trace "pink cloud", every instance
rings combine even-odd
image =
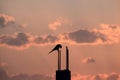
[[[7,35],[9,34],[4,35],[0,35],[0,45],[2,46],[6,46],[11,48],[15,47],[13,48],[23,49],[27,47],[28,47],[29,43],[30,45],[31,40],[31,36],[29,34],[25,33],[17,33],[13,35]]]
[[[61,35],[67,40],[65,41],[74,45],[99,45],[110,44],[119,43],[120,41],[120,26],[113,24],[115,25],[105,24],[101,24],[99,28],[89,29],[91,30],[84,29],[80,29],[75,31],[69,32],[65,34]]]
[[[119,74],[115,73],[111,73],[107,78],[107,80],[119,80],[120,79]]]
[[[56,30],[57,28],[62,26],[66,24],[69,25],[71,25],[71,22],[67,19],[60,17],[58,18],[54,21],[48,24],[48,27],[52,30]]]
[[[7,15],[5,14],[1,14],[0,12],[0,29],[6,28],[9,27],[22,28],[24,28],[28,25],[26,24],[19,24],[16,22],[14,17],[12,16]]]
[[[72,74],[72,80],[90,80],[91,76],[92,75],[82,75],[78,73],[74,74]]]
[[[72,76],[72,80],[119,80],[120,78],[120,74],[115,73],[111,73],[109,74],[103,74],[91,75],[87,75],[73,74]]]
[[[9,25],[10,24],[14,23],[15,21],[15,19],[11,16],[6,15],[4,14],[0,14],[0,28],[3,28]]]
[[[0,75],[0,80],[55,80],[55,74],[54,76],[50,75],[50,76],[43,74],[34,74],[32,75],[20,73],[18,74],[9,75],[7,70],[6,70],[2,68],[0,68],[0,73],[1,77]],[[92,74],[82,75],[78,73],[74,73],[76,74],[72,74],[72,76],[71,80],[120,80],[120,74],[116,73],[102,74],[104,73],[100,74],[94,74],[90,75]]]
[[[113,25],[107,24],[101,24],[100,27],[101,25],[100,29],[93,29],[95,32],[100,33],[104,35],[105,35],[105,36],[107,40],[105,43],[107,44],[118,43],[120,40],[120,26],[116,24],[111,24]]]
[[[8,64],[6,62],[0,62],[0,67],[4,67]]]
[[[59,38],[57,36],[53,35],[38,36],[34,36],[27,33],[26,33],[20,32],[22,33],[18,33],[11,35],[6,34],[4,35],[0,35],[0,46],[6,46],[10,48],[18,49],[23,50],[21,49],[25,49],[31,46],[42,46],[49,45],[57,43],[58,40],[59,42]]]
[[[0,35],[0,46],[6,46],[11,48],[15,47],[19,49],[23,49],[27,48],[31,46],[40,46],[51,45],[59,43],[64,43],[62,44],[67,43],[73,45],[102,45],[111,44],[115,44],[120,42],[120,26],[116,25],[102,24],[101,24],[99,28],[90,29],[90,30],[85,29],[81,29],[74,31],[63,33],[61,33],[57,35],[51,35],[53,34],[45,35],[38,35],[34,36],[28,33],[20,33],[9,35],[8,34]]]
[[[86,57],[88,58],[84,58],[82,61],[82,63],[95,63],[95,59],[91,57]]]
[[[43,74],[36,74],[30,75],[21,73],[19,74],[13,75],[9,75],[7,71],[5,69],[1,68],[0,69],[0,80],[54,80],[52,76],[50,76]]]

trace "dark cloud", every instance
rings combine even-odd
[[[118,80],[119,79],[119,75],[117,73],[114,73],[110,74],[107,78],[107,80]]]
[[[30,79],[28,80],[54,80],[53,77],[44,75],[37,75],[39,74],[30,76]]]
[[[0,69],[0,80],[55,80],[55,77],[50,76],[41,74],[37,74],[31,75],[20,73],[22,74],[11,75],[13,76],[8,75],[8,73],[5,69],[1,68]],[[76,73],[78,74],[72,74],[72,80],[119,80],[120,79],[119,74],[115,73],[109,74],[104,74],[90,75],[83,75]]]
[[[44,36],[38,37],[37,36],[34,40],[34,43],[37,44],[41,44],[50,43],[54,43],[60,39],[56,36],[52,35],[48,35],[46,36],[42,37]]]
[[[9,47],[14,47],[22,49],[26,48],[32,45],[41,45],[52,44],[58,41],[59,39],[59,38],[53,35],[49,35],[38,37],[33,36],[27,33],[16,33],[18,34],[10,35],[0,35],[0,45],[5,45]]]
[[[99,38],[101,41],[105,41],[106,40],[104,36],[105,36],[105,35],[91,31],[87,30],[80,30],[76,31],[68,33],[68,38],[71,40],[76,42],[77,43],[93,43],[97,41]]]
[[[82,45],[93,45],[108,44],[119,43],[120,41],[120,36],[119,38],[120,34],[120,31],[119,33],[120,29],[120,26],[116,25],[104,24],[100,24],[102,25],[98,28],[90,29],[89,30],[85,29],[81,29],[71,32],[67,32],[69,33],[62,34],[63,40],[64,41],[68,42],[69,44]]]
[[[102,76],[96,75],[92,77],[92,80],[104,80],[100,77]]]
[[[109,28],[114,29],[118,29],[119,28],[118,25],[112,24],[114,25],[108,25]]]
[[[17,34],[13,36],[9,35],[1,35],[0,38],[0,44],[11,46],[19,47],[24,46],[25,46],[29,43],[30,43],[29,37],[30,38],[26,33],[17,33]]]
[[[29,78],[30,77],[26,74],[17,74],[19,75],[15,75],[10,78],[13,80],[28,80]]]
[[[7,71],[5,69],[1,68],[0,69],[0,80],[54,80],[53,77],[50,76],[37,74],[35,75],[21,74],[14,75],[12,76],[8,75]]]
[[[1,68],[0,69],[0,80],[11,80],[9,76],[8,75],[7,71],[5,69]]]
[[[80,43],[90,42],[94,42],[97,38],[97,35],[96,37],[95,33],[90,32],[87,30],[77,30],[79,31],[75,31],[68,34],[68,37],[74,41]]]
[[[120,79],[119,74],[115,73],[116,74],[104,74],[90,75],[79,75],[81,74],[72,75],[72,80],[119,80]]]
[[[95,59],[91,57],[88,57],[84,59],[81,61],[84,63],[95,63]]]
[[[21,74],[17,74],[19,75],[15,75],[11,77],[11,80],[54,80],[53,77],[45,75],[35,74],[37,75],[33,75]]]
[[[15,21],[13,17],[11,16],[6,15],[4,14],[0,14],[0,28],[3,28],[8,26],[12,24],[15,24]]]
[[[42,38],[44,37],[36,37],[33,42],[33,43],[38,44],[45,43],[44,39]]]
[[[46,43],[47,42],[54,43],[59,40],[57,36],[49,35],[45,38]]]
[[[28,24],[18,24],[15,20],[13,16],[5,15],[7,14],[1,14],[0,12],[0,29],[1,29],[9,27],[12,29],[17,30],[21,30],[25,28],[27,25]],[[12,27],[13,27],[14,28],[12,28]]]
[[[44,35],[38,36],[40,35],[33,36],[27,33],[19,33],[11,35],[5,35],[7,34],[1,35],[0,36],[0,46],[2,45],[6,45],[10,47],[14,47],[21,48],[22,47],[26,48],[30,46],[43,45],[49,45],[59,43],[66,43],[74,45],[94,45],[107,44],[111,44],[120,42],[120,36],[119,38],[120,32],[120,27],[117,25],[112,25],[103,24],[102,23],[101,28],[97,29],[86,30],[84,28],[84,30],[82,29],[71,32],[67,32],[63,34],[54,35],[48,34],[50,35]]]

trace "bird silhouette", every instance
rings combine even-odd
[[[56,50],[59,51],[59,48],[62,48],[62,45],[61,44],[57,44],[49,53],[49,54]]]

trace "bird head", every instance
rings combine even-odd
[[[62,45],[61,44],[57,44],[49,53],[51,53],[56,50],[59,51],[60,48],[62,48]]]

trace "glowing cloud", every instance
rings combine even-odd
[[[94,30],[99,33],[104,34],[107,40],[106,43],[110,43],[108,44],[114,43],[118,43],[120,40],[120,26],[119,26],[115,24],[112,25],[108,24],[101,24],[101,28],[97,30],[98,29]]]
[[[4,67],[8,64],[4,62],[0,62],[0,67]]]
[[[42,46],[45,45],[52,44],[56,43],[59,39],[59,38],[53,35],[39,36],[33,36],[27,33],[17,33],[12,35],[5,34],[7,35],[0,35],[0,46],[6,46],[11,48],[15,47],[13,48],[20,49],[24,49],[29,47],[33,45],[36,46],[40,46],[38,45]]]
[[[91,57],[88,57],[84,59],[83,58],[82,63],[95,63],[95,59]]]
[[[27,47],[27,46],[30,42],[30,35],[26,33],[17,33],[14,35],[0,35],[0,45],[5,45],[9,47],[17,47],[18,48]]]
[[[119,80],[120,78],[119,74],[115,73],[111,73],[109,74],[103,74],[91,75],[87,75],[73,74],[72,76],[72,80]]]
[[[0,73],[1,77],[0,75],[0,80],[54,80],[55,78],[56,77],[46,75],[44,74],[45,75],[41,74],[36,74],[30,75],[21,73],[17,74],[14,74],[10,76],[9,74],[8,76],[8,71],[2,68],[0,68]],[[89,75],[90,74],[86,75],[82,75],[78,73],[74,73],[76,74],[72,74],[72,80],[119,80],[120,78],[120,74],[117,73],[103,74]]]
[[[70,25],[70,21],[67,19],[60,17],[58,18],[54,21],[52,23],[48,24],[48,27],[52,30],[56,30],[57,28],[62,26],[66,24],[69,25]]]
[[[28,25],[26,24],[19,24],[15,21],[14,17],[4,14],[0,14],[0,29],[2,29],[8,27],[14,27],[18,28],[16,27],[20,28],[24,28]]]
[[[65,42],[71,43],[69,44],[82,45],[95,45],[104,44],[108,44],[119,43],[120,41],[120,26],[116,25],[102,24],[101,23],[100,28],[95,28],[90,30],[80,29],[72,32],[68,32],[68,33],[62,35],[67,41]]]
[[[0,28],[3,28],[9,26],[9,25],[14,23],[15,21],[15,19],[11,16],[6,15],[4,14],[0,14]]]
[[[107,78],[107,80],[119,80],[119,75],[116,73],[111,73]]]
[[[48,34],[50,35],[42,35],[38,36],[40,35],[32,36],[31,34],[27,33],[18,33],[11,35],[6,34],[2,35],[0,35],[0,46],[7,45],[5,46],[14,47],[21,48],[25,49],[23,48],[28,48],[30,46],[41,46],[54,44],[59,43],[67,43],[73,45],[101,45],[110,44],[119,43],[120,41],[120,26],[116,25],[103,24],[99,27],[101,28],[95,28],[90,30],[84,29],[80,29],[75,31],[64,33],[63,33],[56,35]]]
[[[5,69],[1,68],[0,69],[0,80],[54,80],[53,77],[41,74],[37,74],[31,75],[25,74],[19,73],[21,74],[11,75],[13,76],[8,75],[8,73]]]

